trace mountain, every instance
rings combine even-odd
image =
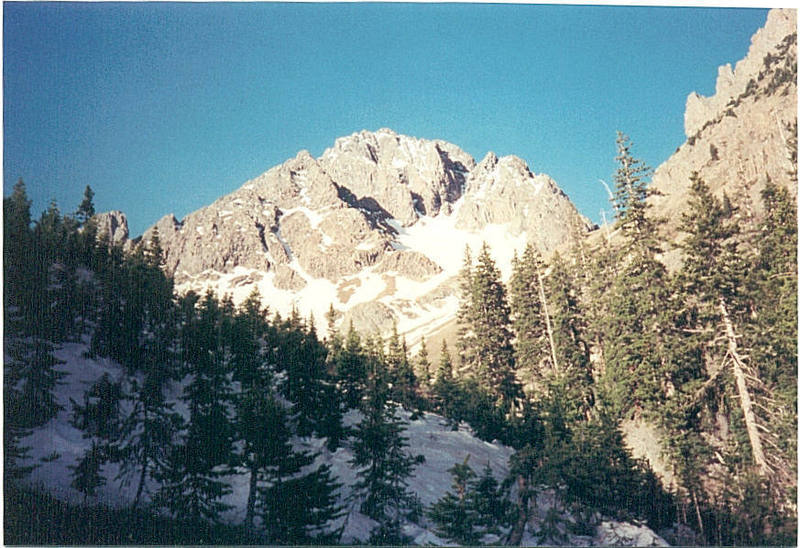
[[[796,183],[791,180],[790,171],[796,168],[797,159],[789,157],[789,140],[796,137],[797,109],[797,10],[776,10],[769,11],[765,26],[753,35],[748,53],[733,69],[730,65],[719,66],[715,94],[705,98],[693,92],[687,97],[684,122],[687,139],[672,156],[655,170],[650,187],[660,193],[651,200],[654,214],[666,220],[664,242],[671,246],[665,257],[671,267],[679,253],[675,245],[681,241],[676,229],[687,204],[691,173],[697,172],[717,196],[727,195],[748,222],[758,221],[763,214],[760,193],[768,178],[788,188],[797,196]]]
[[[585,233],[591,227],[549,176],[533,173],[522,159],[512,156],[499,158],[491,152],[479,163],[458,147],[445,141],[418,139],[383,129],[373,132],[364,131],[339,139],[316,160],[305,150],[180,221],[172,215],[165,216],[143,234],[145,242],[157,233],[164,252],[168,271],[174,275],[179,291],[213,289],[219,294],[230,293],[238,303],[257,287],[265,302],[285,315],[295,307],[304,315],[313,314],[317,325],[323,325],[331,304],[347,326],[351,320],[358,330],[385,332],[397,321],[400,331],[410,335],[452,318],[457,306],[454,278],[461,266],[466,244],[475,251],[485,239],[490,243],[504,272],[509,274],[511,256],[530,240],[545,254]]]

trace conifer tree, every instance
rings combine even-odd
[[[583,311],[580,305],[577,293],[566,263],[559,254],[555,253],[551,261],[552,265],[550,274],[547,279],[546,292],[551,303],[552,335],[554,349],[560,368],[551,388],[561,393],[560,398],[570,408],[568,422],[587,419],[594,404],[594,382],[589,355],[589,348],[586,341],[587,329]],[[555,388],[556,383],[560,388]]]
[[[425,337],[423,336],[420,342],[420,348],[415,357],[417,376],[426,390],[430,390],[432,383],[431,365]]]
[[[481,535],[476,530],[479,518],[470,498],[475,483],[476,474],[468,464],[469,454],[462,463],[457,463],[448,470],[452,478],[451,490],[433,504],[429,511],[429,516],[437,525],[437,534],[454,542],[464,545],[477,545]]]
[[[508,500],[503,496],[502,489],[494,477],[488,462],[479,478],[468,464],[469,454],[463,462],[455,464],[449,471],[453,479],[451,490],[430,507],[429,516],[438,526],[437,533],[446,538],[464,545],[476,545],[485,534],[499,534],[501,526],[507,525],[510,507]]]
[[[4,315],[5,324],[8,328],[10,318],[6,310],[10,303],[18,307],[23,305],[36,288],[31,285],[35,273],[31,271],[33,250],[32,246],[31,215],[30,210],[31,202],[28,198],[23,180],[19,179],[15,185],[11,195],[3,200],[3,231]]]
[[[343,348],[333,358],[333,367],[342,395],[345,407],[351,409],[358,408],[363,394],[367,374],[366,365],[366,360],[362,346],[361,338],[351,323]]]
[[[340,515],[334,491],[339,488],[330,475],[330,469],[324,466],[305,474],[300,473],[315,460],[310,452],[294,449],[292,442],[292,421],[287,412],[267,389],[252,393],[242,409],[241,425],[246,445],[246,454],[251,476],[245,523],[249,528],[257,511],[267,538],[271,543],[292,544],[307,542],[320,534],[327,523]]]
[[[692,178],[690,209],[684,216],[681,228],[687,234],[683,246],[685,258],[681,281],[684,289],[691,298],[692,316],[688,325],[700,348],[708,377],[696,391],[690,403],[702,403],[712,414],[724,412],[730,421],[732,434],[724,451],[731,485],[738,488],[728,492],[731,505],[740,508],[733,514],[746,523],[750,542],[758,542],[758,532],[773,528],[765,519],[746,517],[755,507],[743,508],[742,490],[745,484],[761,493],[772,492],[767,498],[773,505],[772,515],[783,515],[792,505],[784,494],[796,484],[796,461],[792,463],[794,448],[786,452],[784,442],[774,433],[783,431],[794,437],[796,414],[787,416],[780,402],[781,390],[770,376],[776,369],[791,378],[796,375],[796,362],[788,367],[782,364],[764,366],[756,360],[767,357],[759,348],[759,341],[770,341],[770,332],[760,330],[757,310],[760,306],[780,308],[763,286],[745,283],[748,278],[753,279],[753,270],[749,274],[746,252],[739,244],[736,219],[710,191],[704,181],[695,174]],[[794,309],[787,317],[772,316],[777,323],[796,321]],[[723,401],[722,409],[712,400]],[[708,401],[716,391],[719,395]]]
[[[93,201],[95,193],[88,184],[85,189],[83,199],[76,212],[76,219],[82,226],[95,215],[95,209]]]
[[[370,356],[368,383],[361,409],[364,418],[355,428],[352,445],[353,457],[350,462],[357,471],[358,479],[353,488],[353,496],[361,499],[360,511],[379,523],[372,533],[370,542],[380,544],[396,544],[405,541],[400,528],[401,521],[413,507],[413,498],[407,490],[407,480],[417,462],[415,457],[407,453],[408,441],[403,434],[405,423],[397,414],[396,405],[389,400],[388,373],[379,355],[374,353]]]
[[[433,392],[436,399],[437,408],[441,414],[448,418],[453,418],[453,413],[457,388],[453,376],[453,372],[452,359],[448,347],[446,339],[443,339],[441,348],[437,373],[433,387]],[[453,424],[454,428],[458,425]]]
[[[499,534],[500,528],[508,525],[511,509],[510,501],[505,496],[503,488],[495,478],[488,460],[481,474],[477,477],[474,487],[470,495],[470,501],[477,516],[476,523],[482,533]]]
[[[648,256],[652,256],[659,252],[660,246],[656,229],[657,222],[647,213],[651,206],[647,200],[657,192],[649,186],[652,169],[641,160],[633,156],[632,152],[633,144],[628,136],[618,131],[616,140],[617,150],[616,160],[618,165],[614,175],[615,188],[614,193],[614,199],[616,226],[621,229],[628,246],[636,248],[638,253]]]
[[[396,323],[394,323],[391,336],[388,342],[388,349],[386,359],[391,387],[391,398],[402,405],[407,409],[417,411],[421,406],[418,381],[408,357],[408,353],[405,339],[401,340],[397,331]]]
[[[170,510],[175,517],[196,522],[202,521],[217,522],[221,513],[229,507],[219,499],[230,492],[230,486],[224,479],[235,463],[233,444],[234,428],[230,412],[232,400],[229,336],[233,314],[232,303],[225,301],[219,303],[210,291],[203,299],[197,312],[193,307],[184,310],[189,314],[184,320],[181,349],[185,372],[190,379],[184,390],[183,397],[190,413],[181,443],[174,445],[170,453],[168,468],[156,498],[160,505]]]
[[[555,372],[556,366],[555,355],[549,341],[551,341],[550,318],[546,311],[546,301],[542,285],[541,274],[544,267],[537,251],[528,243],[520,260],[515,256],[512,263],[513,270],[510,285],[510,305],[513,321],[512,325],[515,336],[515,356],[518,369],[528,383],[541,390],[545,376]]]
[[[99,488],[105,485],[106,481],[101,472],[102,467],[106,459],[101,446],[94,440],[90,447],[76,465],[70,465],[69,467],[72,471],[73,480],[71,486],[80,492],[84,495],[84,505],[89,496],[94,496]]]
[[[462,367],[486,385],[492,395],[498,399],[498,406],[507,414],[514,403],[521,394],[521,390],[515,378],[514,350],[511,342],[512,336],[509,330],[509,309],[506,299],[505,288],[500,280],[500,275],[489,253],[488,245],[484,244],[479,255],[475,267],[465,264],[462,282],[469,293],[463,294],[458,320],[462,329],[459,338],[459,349],[461,353]]]
[[[605,370],[598,387],[601,394],[605,412],[620,417],[629,412],[640,413],[644,410],[653,409],[665,390],[665,378],[670,375],[665,349],[671,336],[664,330],[672,324],[669,293],[669,276],[664,265],[655,258],[661,250],[658,235],[660,220],[652,218],[648,213],[650,206],[646,199],[654,193],[649,187],[650,168],[632,155],[632,145],[628,137],[620,133],[617,137],[617,169],[614,176],[616,188],[614,196],[617,224],[624,238],[621,248],[615,255],[618,265],[613,269],[615,275],[604,297],[605,313],[600,315],[597,328],[602,335],[602,353]]]

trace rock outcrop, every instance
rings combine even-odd
[[[125,245],[129,240],[129,229],[126,215],[120,211],[116,210],[97,214],[93,217],[97,227],[98,238],[107,242],[110,246],[117,245]]]
[[[480,230],[490,224],[508,224],[510,233],[515,235],[525,232],[543,253],[550,252],[563,243],[583,236],[589,227],[588,221],[579,214],[567,197],[549,176],[542,174],[533,174],[523,160],[514,156],[499,158],[491,151],[470,173],[467,179],[465,195],[457,214],[457,227],[472,230]]]
[[[423,216],[449,215],[460,199],[463,203],[459,212],[458,227],[478,232],[488,224],[508,224],[513,234],[527,232],[542,250],[549,250],[587,229],[587,223],[547,175],[533,175],[521,159],[513,157],[499,159],[491,154],[477,167],[473,158],[453,144],[401,136],[386,128],[373,132],[364,131],[339,139],[316,160],[306,150],[180,221],[168,214],[143,234],[145,242],[157,232],[165,254],[166,266],[180,284],[209,272],[230,273],[238,267],[266,272],[276,271],[275,282],[281,289],[294,290],[305,286],[303,276],[326,279],[334,283],[377,264],[377,272],[396,272],[413,280],[423,281],[442,271],[435,259],[393,246],[396,228],[411,226]]]
[[[730,107],[729,103],[746,92],[751,80],[757,82],[765,69],[768,70],[772,67],[765,67],[764,59],[775,55],[775,47],[796,31],[796,10],[770,10],[764,27],[760,29],[753,35],[747,56],[736,64],[735,69],[728,64],[719,67],[714,96],[704,97],[694,92],[687,97],[684,119],[686,137],[693,137],[708,121],[717,117]]]
[[[443,141],[431,141],[402,136],[388,129],[382,129],[376,132],[363,131],[337,140],[332,148],[325,151],[319,162],[335,181],[348,189],[356,201],[386,214],[404,226],[412,225],[421,214],[436,216],[444,205],[452,203],[460,197],[464,184],[466,175],[475,163],[471,157],[459,148]]]
[[[526,236],[545,253],[587,231],[588,224],[548,175],[533,174],[521,158],[488,156],[479,164],[459,147],[443,141],[412,138],[383,128],[375,132],[364,131],[339,139],[317,159],[305,151],[245,183],[242,187],[178,221],[172,214],[162,218],[141,237],[145,243],[158,234],[168,272],[174,275],[178,290],[211,288],[240,300],[256,286],[268,304],[288,313],[296,304],[304,315],[313,307],[320,325],[325,321],[320,309],[332,303],[346,313],[345,321],[369,332],[390,329],[394,320],[434,321],[437,314],[452,314],[452,298],[446,296],[434,301],[424,299],[456,272],[423,240],[455,237],[452,247],[461,255],[466,239],[476,244],[487,225],[499,226],[519,243]],[[438,233],[436,228],[409,244],[408,230],[441,224],[448,233]],[[410,286],[421,292],[414,297],[399,294]],[[447,219],[444,223],[432,223],[431,219]]]
[[[721,67],[715,95],[706,99],[692,93],[687,101],[685,120],[688,139],[669,159],[656,169],[650,186],[659,193],[651,199],[654,214],[666,220],[664,240],[671,243],[681,239],[677,229],[687,205],[691,174],[696,171],[719,197],[725,192],[740,210],[740,214],[746,222],[755,223],[763,214],[760,193],[767,178],[785,186],[796,195],[796,183],[788,174],[797,167],[789,158],[789,139],[796,130],[797,116],[797,55],[796,10],[771,10],[765,27],[755,34],[747,57],[736,64],[736,69],[732,71],[728,65]],[[671,266],[677,265],[679,250],[673,249],[666,254],[666,261]]]

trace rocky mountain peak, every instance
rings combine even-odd
[[[332,148],[326,150],[320,158],[319,163],[332,179],[351,193],[356,200],[371,199],[377,207],[384,211],[403,226],[409,226],[417,221],[420,215],[437,215],[441,209],[459,198],[463,188],[466,173],[474,166],[474,160],[460,148],[443,141],[433,141],[400,135],[389,129],[382,129],[375,132],[363,131],[337,140]]]
[[[702,96],[695,92],[690,93],[687,99],[684,120],[686,137],[691,137],[707,123],[728,108],[730,101],[746,92],[751,81],[756,82],[765,69],[764,58],[780,56],[786,37],[796,34],[797,29],[796,10],[786,10],[774,9],[769,12],[765,25],[753,35],[747,56],[735,64],[735,70],[729,63],[719,67],[714,95],[709,97]]]
[[[567,197],[547,175],[532,173],[524,159],[512,155],[499,158],[490,151],[467,177],[465,196],[458,211],[457,226],[467,229],[478,230],[488,225],[508,223],[511,234],[537,234],[536,238],[530,238],[542,252],[550,252],[562,243],[578,237],[589,229],[589,222],[579,214]]]
[[[394,321],[411,325],[425,318],[436,321],[451,314],[455,299],[452,278],[458,272],[465,244],[475,247],[488,237],[503,255],[498,261],[507,268],[514,249],[522,248],[528,238],[546,253],[581,234],[589,225],[549,177],[531,172],[524,160],[514,156],[498,157],[491,152],[478,165],[470,155],[449,142],[404,136],[388,129],[362,131],[339,139],[317,159],[306,150],[245,183],[242,187],[180,220],[168,214],[142,236],[147,242],[158,229],[167,269],[174,275],[179,290],[212,288],[221,294],[229,292],[240,302],[256,286],[268,303],[283,313],[296,306],[303,314],[313,310],[320,325],[331,303],[359,328],[391,327]]]
[[[756,223],[763,213],[760,193],[767,179],[783,185],[796,195],[796,183],[788,173],[797,166],[789,159],[789,136],[796,131],[797,115],[797,34],[796,9],[776,9],[769,12],[765,26],[754,35],[747,57],[737,63],[734,71],[727,65],[720,67],[716,94],[706,98],[693,93],[687,101],[685,117],[688,139],[671,157],[655,170],[651,186],[660,193],[651,198],[655,214],[666,220],[664,227],[664,242],[671,242],[680,237],[678,230],[681,214],[687,206],[691,173],[697,172],[717,196],[728,195],[747,223]],[[665,256],[665,261],[670,267],[679,265],[680,250],[674,247]]]

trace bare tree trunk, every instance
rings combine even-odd
[[[747,431],[752,450],[755,463],[761,476],[765,476],[768,470],[759,432],[752,406],[752,401],[747,387],[745,374],[742,368],[743,361],[739,353],[734,327],[727,310],[724,299],[720,298],[719,305],[725,327],[728,346],[728,352],[731,357],[733,371],[736,382]]]
[[[252,529],[253,523],[257,485],[257,471],[254,465],[250,470],[251,474],[250,477],[249,490],[246,508],[246,514],[244,523],[245,527],[248,531]]]
[[[704,525],[700,511],[695,491],[692,487],[691,494],[692,498],[695,508],[696,516],[701,535],[704,540],[707,540],[704,529]]]
[[[137,489],[133,503],[133,509],[137,508],[140,501],[146,479],[147,472],[148,466],[148,461],[146,457],[145,459],[142,468]]]
[[[528,496],[526,492],[526,487],[524,477],[518,476],[519,496],[520,500],[518,510],[519,510],[517,522],[515,524],[509,536],[508,545],[515,546],[519,546],[522,540],[525,528],[528,518]]]
[[[547,332],[554,372],[559,370],[557,360],[553,334],[550,317],[547,305],[547,301],[544,289],[543,280],[539,266],[537,264],[536,272],[539,288],[539,294],[545,319],[546,330]]]

